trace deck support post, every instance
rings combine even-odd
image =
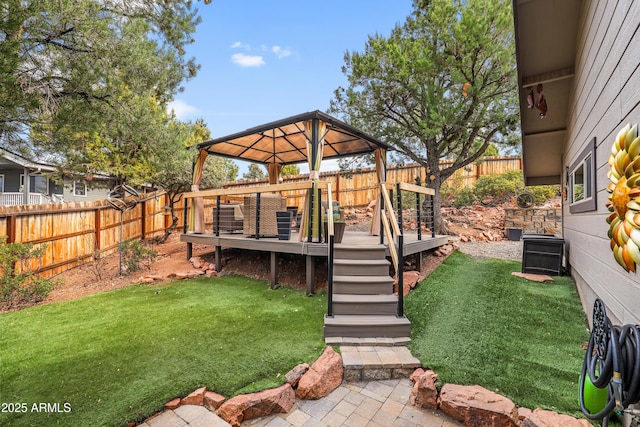
[[[419,273],[420,272],[422,271],[423,257],[423,252],[421,251],[415,253],[416,259],[416,269]]]
[[[217,272],[220,272],[222,268],[222,247],[220,246],[216,246],[215,249],[215,267]]]
[[[274,290],[277,284],[278,270],[277,256],[277,252],[271,252],[270,255],[270,288]]]
[[[186,254],[187,260],[190,260],[192,258],[193,250],[193,244],[190,242],[188,242],[187,245],[187,249]]]
[[[313,256],[307,255],[306,258],[306,292],[308,296],[315,294],[315,284],[314,280],[315,274],[315,261]]]

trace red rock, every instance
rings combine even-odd
[[[438,399],[440,410],[468,426],[499,427],[516,427],[518,423],[518,414],[516,406],[510,399],[479,386],[463,386],[451,384],[445,384],[442,388]]]
[[[206,387],[202,387],[194,391],[185,397],[181,401],[181,405],[202,405],[204,397],[206,391]]]
[[[288,372],[285,377],[290,385],[295,388],[298,384],[302,376],[308,371],[310,367],[307,363],[303,363],[298,365]]]
[[[165,408],[168,409],[172,410],[177,408],[180,406],[181,400],[180,398],[176,398],[170,401],[165,404]]]
[[[202,259],[199,257],[191,257],[189,261],[191,262],[195,269],[196,268],[200,268],[202,264]]]
[[[424,370],[420,368],[413,372],[410,378],[414,383],[409,399],[409,403],[414,406],[431,409],[436,409],[438,404],[437,400],[438,396],[438,392],[435,384],[437,380],[437,374],[431,370],[424,371]]]
[[[299,382],[296,396],[301,399],[318,399],[326,396],[338,387],[342,382],[344,368],[343,367],[341,356],[334,351],[331,346],[327,346],[321,356],[315,361],[307,372],[302,377]]]
[[[593,427],[586,419],[579,419],[566,415],[538,408],[533,411],[531,415],[523,420],[521,426],[524,427],[554,427],[558,426],[567,427]]]
[[[205,407],[211,411],[214,412],[224,403],[225,397],[212,391],[206,391],[204,395],[203,402],[204,407]]]
[[[239,427],[243,421],[257,418],[267,416],[274,413],[285,413],[290,411],[293,407],[295,403],[295,394],[290,384],[288,383],[278,388],[251,394],[238,395],[223,403],[218,410],[217,414],[234,427]]]
[[[532,413],[531,409],[521,407],[519,408],[518,409],[518,417],[520,421],[524,420],[524,419],[529,417]]]
[[[542,282],[550,283],[554,281],[552,277],[547,275],[543,275],[530,273],[512,272],[511,274],[515,276],[524,278],[531,281]]]

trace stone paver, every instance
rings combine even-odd
[[[344,383],[330,395],[323,399],[316,401],[296,401],[296,408],[288,414],[279,414],[266,417],[260,420],[250,420],[242,423],[242,427],[285,427],[298,426],[303,414],[308,417],[301,427],[327,426],[331,427],[346,426],[360,427],[391,426],[458,427],[463,425],[440,412],[416,408],[408,405],[409,396],[413,383],[408,379],[397,379],[354,383]]]
[[[440,427],[458,427],[463,425],[440,412],[411,407],[408,403],[413,384],[408,378],[395,379],[388,376],[384,378],[367,381],[343,382],[340,386],[325,398],[317,400],[296,400],[295,406],[289,413],[273,415],[243,422],[241,427],[337,427],[342,426],[365,427],[388,426],[399,427],[409,426]],[[341,346],[344,367],[359,368],[365,373],[380,370],[391,372],[400,368],[410,369],[419,366],[419,361],[413,357],[406,347],[389,347],[370,339],[366,346],[356,347]],[[202,406],[184,405],[174,410],[168,410],[146,421],[140,427],[225,427],[230,425]]]

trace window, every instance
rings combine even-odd
[[[0,175],[0,193],[3,192],[4,192],[4,175]]]
[[[595,157],[596,141],[595,136],[590,143],[585,148],[574,163],[568,168],[567,172],[566,183],[568,188],[570,213],[576,213],[596,210],[595,177]]]
[[[86,183],[82,182],[75,182],[74,180],[74,185],[73,192],[74,196],[86,197],[87,193],[87,187]]]
[[[31,192],[42,194],[48,194],[48,179],[43,176],[37,175],[32,177],[31,186]]]
[[[30,184],[29,188],[29,192],[32,193],[48,194],[48,179],[44,176],[38,175],[33,176],[29,176],[29,180]],[[20,174],[20,191],[22,192],[24,188],[24,174]]]

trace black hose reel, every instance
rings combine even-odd
[[[580,408],[587,418],[594,420],[601,420],[604,427],[608,425],[609,417],[613,411],[620,416],[629,413],[634,420],[632,426],[640,426],[640,410],[630,409],[629,406],[640,402],[640,325],[628,325],[620,326],[612,325],[610,320],[607,316],[604,304],[599,298],[595,300],[593,314],[593,326],[584,361],[580,381]],[[585,381],[587,373],[593,386],[599,389],[608,389],[606,404],[598,413],[592,413],[585,407]]]

